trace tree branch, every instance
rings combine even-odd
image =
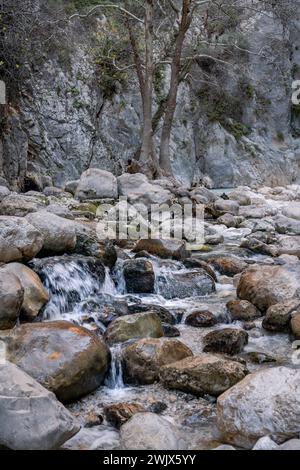
[[[85,14],[76,13],[72,15],[69,17],[69,21],[75,18],[86,18],[93,14],[97,9],[102,8],[115,8],[130,17],[142,24],[144,24],[144,21],[129,11],[122,7],[118,5],[110,4],[99,4],[94,7],[88,12]]]

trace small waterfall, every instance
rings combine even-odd
[[[126,286],[123,269],[123,264],[124,264],[123,260],[118,260],[114,268],[113,273],[113,279],[115,283],[117,292],[118,294],[122,295],[126,294]]]
[[[101,292],[104,294],[108,294],[114,296],[118,294],[117,289],[113,280],[110,273],[110,270],[107,266],[105,269],[105,277],[104,282],[102,286]]]
[[[108,376],[106,380],[106,384],[108,388],[115,389],[123,389],[124,387],[123,377],[122,362],[122,344],[117,344],[110,347],[111,355],[111,368]]]

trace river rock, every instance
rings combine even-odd
[[[107,171],[93,168],[90,168],[82,174],[78,185],[76,191],[75,195],[78,199],[82,201],[86,200],[101,199],[117,199],[118,195],[118,191],[117,180],[115,176],[111,173]]]
[[[80,180],[69,180],[71,181],[67,181],[64,186],[64,191],[73,194],[71,195],[75,195],[76,191],[77,188]]]
[[[289,451],[299,451],[300,449],[300,439],[293,439],[286,441],[286,442],[278,447],[278,450]]]
[[[137,403],[130,403],[124,402],[122,403],[118,403],[106,406],[104,410],[105,415],[108,422],[118,429],[137,413],[141,413],[146,411],[144,407]]]
[[[60,449],[61,450],[82,451],[86,450],[87,451],[115,450],[120,448],[120,442],[119,433],[114,429],[111,426],[101,425],[99,426],[94,426],[91,428],[84,427],[72,438],[66,442]]]
[[[23,217],[30,213],[36,212],[45,208],[45,204],[38,198],[31,196],[20,194],[11,193],[11,194],[4,198],[0,204],[0,214],[3,215],[12,216]]]
[[[292,332],[296,340],[299,340],[300,338],[300,313],[298,313],[292,317],[290,325],[291,327]]]
[[[231,276],[231,277],[242,272],[246,269],[248,268],[248,264],[246,263],[242,260],[236,257],[228,256],[221,256],[219,257],[214,257],[209,259],[210,263],[223,275]]]
[[[228,213],[232,215],[237,216],[239,215],[239,204],[237,201],[231,200],[218,199],[212,206],[212,210],[213,214],[215,217],[219,217],[224,215]]]
[[[73,417],[55,397],[55,395],[44,388],[31,377],[13,364],[7,362],[0,365],[0,413],[1,417],[0,438],[0,446],[15,450],[47,450],[56,449],[78,432],[80,427]]]
[[[236,228],[243,222],[244,218],[242,217],[237,216],[233,216],[232,214],[227,213],[222,216],[218,218],[218,222],[220,225],[224,225],[228,228]]]
[[[262,326],[267,330],[273,332],[288,332],[290,329],[290,324],[292,316],[300,313],[300,299],[293,299],[288,301],[270,306],[266,313],[266,315],[263,320]]]
[[[17,217],[12,217],[0,216],[0,262],[4,262],[28,260],[34,257],[42,248],[44,241],[42,234],[35,227],[28,223],[25,219]]]
[[[225,328],[223,329],[215,330],[207,334],[204,338],[204,352],[218,352],[233,355],[237,354],[243,351],[244,347],[248,344],[248,333],[243,330],[232,328]]]
[[[74,217],[71,211],[65,206],[61,204],[53,203],[52,203],[47,206],[46,211],[56,215],[60,217],[72,220],[74,219]]]
[[[183,261],[184,266],[189,269],[194,268],[200,268],[205,270],[212,278],[216,283],[217,281],[217,277],[213,269],[206,261],[194,258],[189,258]]]
[[[287,216],[286,217],[300,221],[300,202],[291,202],[283,211],[283,215]]]
[[[264,436],[258,440],[252,450],[258,450],[262,451],[271,450],[275,450],[279,449],[279,446],[268,436]]]
[[[257,318],[261,317],[261,312],[252,304],[246,300],[242,300],[236,299],[238,300],[232,300],[227,303],[226,306],[231,316],[233,321],[251,321]]]
[[[142,384],[150,384],[158,380],[160,367],[172,363],[193,355],[190,349],[181,342],[175,339],[159,338],[161,339],[146,338],[138,341],[126,348],[123,355],[125,374],[127,381],[132,382],[136,382]]]
[[[211,277],[204,269],[194,269],[193,271],[185,272],[180,271],[160,274],[158,276],[157,281],[159,293],[166,299],[181,298],[196,296],[203,296],[215,292],[215,283]]]
[[[141,259],[133,259],[125,261],[123,269],[127,292],[130,293],[154,293],[155,276],[153,268],[151,261],[140,258]]]
[[[180,442],[178,436],[178,429],[171,422],[164,418],[153,413],[146,412],[136,414],[121,427],[121,445],[124,450],[167,450],[171,451],[180,449]]]
[[[28,320],[34,320],[39,313],[41,309],[49,300],[49,296],[41,281],[39,277],[36,273],[26,266],[19,263],[11,263],[6,265],[0,270],[0,274],[3,270],[6,274],[10,273],[16,276],[19,280],[24,291],[24,296],[22,306],[22,315]]]
[[[201,396],[207,394],[214,396],[218,396],[226,390],[244,378],[248,371],[245,366],[238,362],[226,360],[220,357],[212,355],[200,355],[202,356],[189,357],[174,363],[169,364],[161,368],[159,376],[162,383],[166,388],[180,390],[187,393],[191,393],[197,396]]]
[[[26,220],[42,233],[44,239],[43,250],[55,253],[72,251],[76,245],[76,236],[75,227],[73,222],[65,219],[54,214],[49,213],[45,211],[42,211],[27,215]]]
[[[185,322],[187,325],[195,327],[209,327],[214,326],[217,322],[217,320],[214,314],[209,311],[205,310],[201,311],[195,311],[191,313],[186,317]]]
[[[258,308],[263,313],[272,305],[289,300],[295,297],[300,286],[300,263],[296,264],[287,264],[283,266],[256,266],[252,267],[242,274],[240,278],[237,290],[238,297],[243,300],[248,300]]]
[[[253,373],[245,378],[218,398],[217,407],[218,426],[226,442],[249,449],[253,447],[258,439],[266,435],[270,435],[274,438],[287,438],[299,434],[300,430],[300,370],[283,367],[276,367]]]
[[[292,256],[297,256],[300,260],[300,236],[298,235],[299,236],[294,235],[294,236],[289,235],[289,236],[282,235],[278,237],[277,246],[279,256],[280,255],[284,255],[284,254]]]
[[[125,173],[118,177],[118,181],[119,195],[128,197],[128,203],[134,204],[138,203],[148,207],[152,204],[169,204],[173,198],[172,193],[168,190],[163,188],[159,185],[154,183],[150,183],[145,175],[139,173],[133,174]]]
[[[251,200],[251,192],[246,190],[242,188],[237,188],[236,190],[232,191],[228,194],[228,196],[230,200],[237,201],[240,206],[246,206],[251,205],[252,201]]]
[[[159,257],[165,259],[171,258],[177,260],[183,260],[190,255],[186,249],[186,245],[185,241],[174,240],[158,239],[140,239],[136,244],[133,251],[136,252],[145,251],[151,254]]]
[[[295,219],[286,217],[281,215],[282,216],[277,216],[275,219],[275,230],[280,234],[285,234],[300,235],[300,221]]]
[[[154,312],[149,311],[135,314],[122,316],[111,323],[106,331],[105,336],[109,344],[112,344],[120,342],[124,342],[130,339],[149,338],[159,338],[163,336],[162,324],[158,315]]]
[[[246,238],[241,242],[240,247],[243,248],[247,249],[255,253],[261,254],[273,257],[277,257],[279,255],[279,251],[277,247],[274,245],[268,244],[258,239],[251,235],[250,237]]]
[[[63,402],[70,402],[93,391],[102,383],[109,364],[109,350],[101,339],[86,329],[65,321],[55,321],[42,323],[25,324],[14,329],[7,341],[8,346],[7,351],[9,360],[17,365],[49,390],[55,393],[58,399]]]
[[[24,295],[24,290],[18,278],[13,273],[7,272],[2,268],[0,271],[0,330],[10,329],[14,327],[18,319],[21,309],[23,301]]]
[[[154,312],[158,315],[162,322],[172,325],[175,324],[177,319],[175,313],[173,316],[172,312],[165,308],[160,305],[150,304],[142,304],[144,303],[137,304],[133,303],[135,304],[129,305],[129,313],[135,313],[146,312],[150,310]]]
[[[163,331],[165,337],[169,337],[170,338],[175,337],[179,337],[180,336],[180,332],[178,328],[177,329],[174,325],[167,323],[162,323]]]
[[[0,185],[0,202],[6,197],[10,194],[10,190],[7,187],[3,186]]]

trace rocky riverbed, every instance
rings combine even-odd
[[[124,174],[117,178],[103,170],[89,170],[77,181],[69,181],[64,188],[46,187],[40,192],[12,193],[5,180],[0,180],[0,334],[3,356],[0,365],[0,415],[5,417],[5,424],[0,430],[0,446],[15,449],[227,449],[300,449],[300,376],[298,347],[300,334],[300,186],[251,188],[242,187],[214,192],[204,187],[183,187],[165,179],[149,182],[145,176]],[[205,206],[204,239],[201,245],[187,244],[185,240],[100,240],[96,231],[106,203],[115,206],[120,196],[135,204],[201,204]]]

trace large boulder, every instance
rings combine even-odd
[[[248,300],[257,307],[260,311],[264,312],[272,305],[294,298],[300,290],[300,263],[297,264],[289,264],[282,266],[256,266],[247,270],[246,272],[242,273],[237,290],[238,297],[243,300]]]
[[[150,183],[145,175],[137,173],[135,174],[130,174],[126,173],[118,177],[118,183],[119,195],[127,197],[129,203],[133,204],[137,203],[142,204],[147,207],[153,204],[167,204],[171,202],[173,197],[170,191],[157,184]]]
[[[146,338],[138,341],[128,346],[123,353],[124,369],[126,379],[130,382],[136,382],[142,384],[150,384],[158,380],[160,367],[172,363],[193,355],[190,349],[181,342],[175,339],[159,338],[160,339]]]
[[[186,245],[185,241],[180,240],[164,239],[140,239],[136,244],[134,248],[134,252],[138,252],[145,251],[151,254],[159,257],[164,259],[168,259],[183,260],[189,256],[189,253],[186,249]]]
[[[23,217],[30,213],[36,212],[45,208],[46,204],[41,198],[37,198],[33,196],[27,196],[29,195],[11,193],[11,194],[4,198],[0,204],[0,214],[3,215],[12,216]]]
[[[117,180],[115,176],[111,173],[107,171],[98,169],[91,168],[86,171],[82,174],[78,185],[76,189],[75,195],[78,199],[82,200],[103,199],[117,199],[118,195],[118,189]]]
[[[233,355],[240,353],[248,342],[248,334],[246,331],[234,328],[224,328],[222,329],[215,330],[207,334],[204,338],[204,352],[215,352],[228,354]]]
[[[289,300],[282,303],[276,304],[269,307],[263,320],[262,324],[265,329],[272,332],[289,332],[290,328],[290,324],[292,316],[300,313],[300,297],[298,300],[296,299]]]
[[[105,335],[108,343],[112,344],[120,342],[125,342],[131,339],[149,338],[159,338],[163,336],[162,324],[158,315],[154,312],[148,311],[150,312],[143,312],[130,315],[126,315],[116,319],[109,325]]]
[[[0,274],[6,273],[15,275],[19,280],[24,291],[24,297],[22,305],[22,315],[28,320],[34,320],[39,313],[41,309],[49,300],[49,296],[41,281],[39,277],[36,273],[26,266],[19,263],[10,263],[1,269],[0,270]]]
[[[179,390],[199,396],[207,394],[214,396],[218,396],[244,378],[248,371],[245,366],[238,362],[226,360],[220,357],[212,355],[203,355],[194,357],[188,357],[182,360],[167,365],[161,368],[159,376],[162,383],[166,388]]]
[[[283,210],[283,214],[289,218],[291,218],[300,221],[300,202],[292,202]]]
[[[299,435],[300,429],[300,370],[283,367],[277,367],[260,371],[247,376],[246,378],[219,397],[217,407],[218,425],[225,441],[248,449],[252,447],[261,436],[271,435],[275,438],[288,438],[295,435]]]
[[[0,269],[0,330],[8,329],[14,327],[18,319],[21,309],[23,301],[24,295],[24,291],[22,286],[18,278],[12,273],[7,272],[6,273],[4,269]]]
[[[124,450],[180,450],[180,444],[178,436],[178,429],[168,420],[153,413],[146,412],[148,413],[139,413],[135,415],[121,427],[121,445]]]
[[[48,391],[28,375],[13,364],[7,362],[0,365],[0,414],[1,418],[0,435],[0,446],[15,450],[46,450],[57,449],[66,441],[79,431],[79,426],[72,416],[56,398],[54,394]]]
[[[42,248],[44,240],[42,234],[33,226],[29,222],[22,218],[16,217],[12,217],[0,216],[0,262],[4,262],[28,260],[34,257]]]
[[[275,227],[276,231],[280,234],[287,234],[300,235],[300,221],[292,218],[289,218],[285,216],[277,216],[275,219]]]
[[[63,402],[70,402],[94,390],[102,383],[109,364],[109,351],[104,342],[90,331],[65,321],[54,321],[45,323],[25,324],[14,329],[7,339],[7,352],[9,360],[17,365],[49,390],[55,393],[58,399]]]
[[[125,261],[123,269],[127,292],[130,293],[154,293],[155,276],[152,263],[148,260],[140,258],[141,259],[133,259]]]
[[[178,271],[174,272],[162,273],[157,276],[157,283],[159,292],[165,299],[180,298],[185,298],[195,296],[204,296],[213,293],[215,290],[215,282],[205,270],[201,269],[195,269],[189,272],[183,271]]]
[[[45,211],[41,211],[28,215],[26,218],[30,224],[42,233],[44,239],[43,250],[56,253],[72,251],[76,245],[76,234],[74,222]]]
[[[232,300],[227,303],[226,306],[230,314],[233,321],[251,321],[260,317],[261,317],[261,312],[252,304],[246,300],[242,300],[236,299],[238,300]]]

